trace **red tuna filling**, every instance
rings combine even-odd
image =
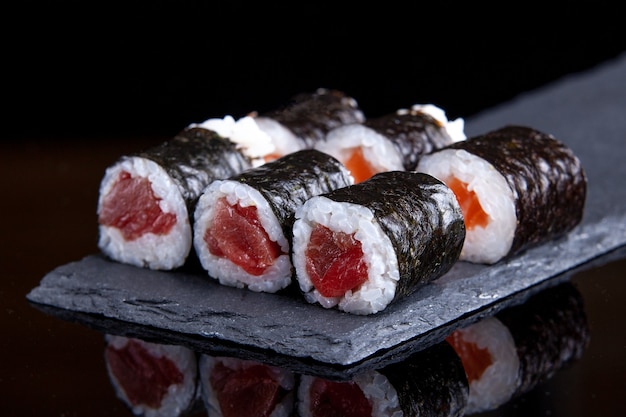
[[[461,360],[469,383],[480,379],[485,370],[493,363],[493,359],[488,349],[484,348],[479,348],[476,344],[463,339],[463,334],[459,331],[455,331],[448,336],[446,340],[454,349]]]
[[[268,267],[274,264],[275,260],[282,254],[279,244],[271,240],[259,220],[256,206],[242,207],[238,204],[230,205],[224,197],[217,201],[214,211],[214,216],[210,227],[205,231],[204,240],[209,250],[213,255],[225,258],[244,269],[247,273],[257,276],[262,275]]]
[[[105,354],[112,373],[129,400],[134,405],[145,405],[151,408],[156,409],[160,407],[170,385],[180,384],[184,381],[184,376],[172,361],[166,357],[154,357],[147,351],[143,345],[131,339],[123,348],[117,349],[112,346],[106,348]]]
[[[154,194],[149,180],[142,177],[132,177],[130,173],[123,171],[119,175],[108,195],[104,198],[101,208],[98,221],[102,225],[118,228],[125,239],[131,241],[149,233],[164,235],[170,232],[177,220],[174,213],[164,213],[159,206],[160,199]]]
[[[312,417],[372,417],[372,406],[358,385],[354,382],[332,381],[316,378],[311,385],[310,390],[310,409]]]
[[[368,279],[368,269],[364,260],[361,243],[351,235],[341,232],[334,232],[322,225],[317,225],[312,231],[305,253],[306,259],[306,270],[315,288],[325,297],[335,297],[342,296],[349,290],[356,289]]]
[[[269,368],[263,365],[254,365],[238,369],[232,369],[221,363],[216,363],[210,376],[210,382],[219,402],[223,417],[246,417],[253,416],[266,417],[270,415],[285,393]]]
[[[455,195],[463,213],[466,229],[471,230],[476,227],[486,227],[489,221],[489,217],[482,207],[479,200],[474,191],[469,191],[467,184],[455,178],[453,178],[446,182]]]

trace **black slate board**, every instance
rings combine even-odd
[[[467,136],[483,133],[509,124],[524,124],[554,135],[571,147],[580,158],[588,175],[588,198],[582,223],[567,236],[528,251],[513,259],[491,266],[459,262],[446,275],[407,298],[395,303],[377,315],[357,316],[308,304],[301,299],[282,295],[257,293],[221,286],[201,274],[151,271],[109,261],[96,254],[54,269],[27,296],[28,300],[46,312],[93,326],[109,332],[142,335],[190,345],[198,351],[267,356],[264,360],[282,365],[311,366],[323,373],[338,372],[345,376],[365,368],[400,360],[407,354],[438,342],[454,328],[523,300],[532,293],[563,278],[570,271],[626,244],[626,188],[617,181],[625,177],[626,109],[626,55],[589,72],[570,76],[543,89],[522,95],[511,102],[466,121]]]

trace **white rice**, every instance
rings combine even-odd
[[[452,140],[452,142],[457,142],[465,140],[466,136],[464,132],[464,118],[458,118],[451,121],[448,119],[444,110],[432,104],[414,104],[411,108],[411,110],[425,114],[430,116],[440,123]]]
[[[379,172],[395,170],[404,170],[402,158],[398,150],[389,139],[377,132],[373,129],[364,125],[355,123],[341,126],[333,129],[327,134],[325,140],[316,142],[315,147],[319,151],[324,152],[334,157],[343,163],[347,162],[355,150],[360,147],[364,157],[375,171]]]
[[[241,288],[246,288],[258,292],[275,292],[286,287],[291,283],[292,275],[292,267],[289,255],[289,243],[283,232],[281,225],[266,199],[262,196],[260,192],[249,186],[232,180],[216,180],[209,185],[202,194],[197,204],[194,217],[194,227],[193,244],[201,264],[207,271],[209,276],[218,280],[221,284]],[[252,275],[228,259],[214,255],[208,250],[204,237],[207,228],[211,227],[216,202],[224,197],[230,205],[238,204],[243,207],[256,206],[259,221],[271,240],[278,243],[283,253],[275,261],[261,276]]]
[[[468,190],[475,193],[483,209],[489,217],[488,223],[485,227],[479,226],[466,230],[466,236],[460,259],[471,262],[491,264],[498,261],[507,255],[512,245],[517,224],[516,207],[516,196],[503,175],[498,172],[492,164],[464,150],[446,149],[422,157],[416,169],[417,171],[427,173],[446,183],[455,178],[467,184]]]
[[[259,362],[231,357],[221,357],[202,354],[199,361],[200,386],[203,399],[209,416],[214,417],[219,417],[223,416],[217,395],[210,383],[210,377],[214,368],[217,363],[221,363],[231,369],[235,370],[244,369],[248,367],[260,365],[267,366]],[[285,369],[271,366],[268,366],[276,381],[287,394],[276,406],[269,415],[268,417],[291,417],[295,399],[295,378],[293,373]]]
[[[357,148],[361,148],[364,158],[375,172],[380,172],[396,170],[404,170],[403,157],[397,148],[389,138],[369,127],[358,123],[352,123],[332,129],[323,141],[318,141],[315,145],[316,149],[329,154],[345,164]],[[450,144],[467,139],[464,131],[464,121],[461,117],[450,122],[442,109],[432,104],[415,104],[410,109],[399,109],[396,113],[400,115],[412,112],[418,112],[434,118],[450,137]]]
[[[176,345],[168,345],[148,342],[138,339],[132,339],[127,337],[107,334],[105,338],[107,344],[115,349],[122,349],[132,340],[143,346],[153,357],[158,358],[166,357],[173,362],[184,377],[182,384],[173,384],[168,387],[168,391],[163,398],[160,408],[156,409],[144,404],[132,404],[126,393],[113,373],[108,362],[106,364],[109,376],[114,386],[117,396],[132,409],[133,414],[148,417],[168,417],[185,415],[195,404],[197,392],[197,358],[195,352],[185,347]],[[151,380],[146,380],[144,384],[150,384]]]
[[[404,415],[400,405],[397,392],[386,377],[380,373],[375,371],[369,371],[355,376],[351,381],[357,384],[372,407],[372,417],[401,417]],[[317,377],[306,375],[302,375],[300,379],[300,383],[298,387],[298,400],[297,407],[299,417],[307,417],[311,416],[311,411],[310,392],[311,386]]]
[[[98,215],[106,197],[111,191],[122,171],[130,173],[132,177],[141,177],[149,180],[155,196],[160,199],[159,204],[161,210],[165,213],[173,213],[176,217],[176,223],[170,232],[164,235],[147,233],[132,241],[126,240],[118,228],[103,225],[99,225],[99,240],[98,244],[103,253],[115,260],[120,262],[153,269],[169,270],[183,265],[191,249],[192,243],[192,232],[186,204],[180,190],[163,168],[156,163],[148,159],[137,157],[127,157],[107,169],[100,185],[98,207]]]
[[[223,118],[214,118],[208,119],[201,123],[188,125],[190,128],[197,127],[213,131],[237,144],[237,148],[250,158],[252,166],[259,166],[265,163],[265,157],[278,151],[277,143],[275,143],[272,136],[259,127],[254,118],[247,116],[235,120],[232,116],[228,115]]]
[[[296,212],[296,220],[293,227],[293,239],[292,256],[298,282],[306,300],[311,303],[317,302],[326,308],[336,307],[346,312],[363,315],[375,313],[382,310],[393,300],[399,276],[398,262],[391,241],[375,220],[372,211],[364,206],[348,203],[340,203],[323,196],[315,196],[306,201]],[[360,242],[368,270],[368,280],[355,291],[350,290],[340,297],[325,297],[316,290],[306,270],[306,258],[305,253],[312,231],[316,224],[320,224],[334,231],[354,234],[354,238]]]
[[[272,139],[275,146],[275,153],[282,156],[304,149],[305,145],[304,139],[298,137],[288,128],[281,123],[269,117],[257,116],[253,118],[258,128]]]
[[[456,331],[460,332],[464,341],[475,344],[478,348],[488,350],[492,359],[492,363],[484,372],[479,379],[470,382],[468,403],[466,411],[469,414],[495,409],[509,400],[513,395],[519,383],[519,359],[513,338],[507,327],[495,317],[489,317]]]

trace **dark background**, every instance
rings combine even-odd
[[[6,139],[91,139],[123,137],[171,137],[188,124],[226,115],[241,116],[251,111],[272,110],[295,94],[323,87],[339,89],[356,98],[368,118],[417,103],[433,103],[445,109],[450,118],[467,117],[571,73],[583,71],[626,51],[626,31],[619,12],[601,2],[581,3],[559,8],[524,3],[480,9],[474,4],[453,5],[446,3],[407,2],[361,3],[349,7],[339,3],[300,2],[283,5],[260,3],[193,1],[118,2],[22,1],[3,12],[3,94],[4,108],[2,136]]]

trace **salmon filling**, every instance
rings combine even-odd
[[[336,416],[351,417],[372,417],[372,406],[358,385],[353,382],[330,381],[324,379],[318,378],[311,384],[310,391],[310,404],[312,417],[332,417]]]
[[[283,154],[277,153],[269,153],[271,154],[266,154],[263,158],[263,159],[265,162],[266,163],[271,162],[284,156]]]
[[[349,170],[353,177],[355,184],[366,180],[378,172],[378,171],[374,169],[364,156],[362,149],[363,148],[357,147],[352,152],[349,157],[343,165]]]
[[[146,405],[151,408],[159,408],[171,385],[182,384],[184,376],[171,360],[166,357],[154,357],[138,341],[130,340],[123,348],[117,349],[112,346],[107,347],[105,353],[111,372],[122,388],[128,399],[133,405]]]
[[[228,259],[233,263],[252,275],[258,276],[263,274],[276,260],[282,253],[280,246],[277,242],[271,240],[259,220],[256,206],[243,207],[238,204],[230,205],[224,197],[215,202],[214,215],[211,224],[206,230],[203,238],[210,253],[216,256]]]
[[[223,417],[239,417],[258,416],[269,417],[276,406],[284,396],[285,392],[280,386],[267,366],[261,365],[255,365],[239,369],[232,369],[221,363],[216,363],[210,377],[210,383],[218,398]]]
[[[305,251],[306,263],[306,270],[312,283],[319,293],[325,297],[335,297],[342,296],[349,290],[355,290],[368,279],[368,269],[363,257],[362,244],[351,235],[341,232],[334,232],[322,225],[317,225],[311,232],[308,245]]]
[[[476,227],[484,227],[488,225],[489,221],[489,216],[483,209],[475,192],[468,190],[468,185],[456,178],[452,178],[446,182],[448,186],[454,193],[460,206],[464,216],[465,226],[467,230],[471,230]]]
[[[155,195],[148,179],[141,177],[132,177],[130,173],[122,171],[119,175],[111,190],[104,199],[101,207],[98,220],[101,225],[118,228],[126,241],[135,240],[148,233],[160,235],[168,234],[176,223],[176,214],[163,212],[159,205],[160,198]]]
[[[493,359],[488,349],[484,348],[480,348],[474,343],[464,340],[461,332],[455,331],[448,336],[446,340],[454,349],[460,358],[469,382],[470,383],[476,380],[479,380],[487,368],[493,363]]]

